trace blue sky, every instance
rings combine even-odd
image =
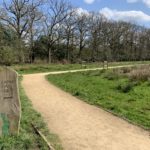
[[[150,28],[150,0],[67,0],[69,1],[76,7],[81,9],[79,10],[87,13],[87,11],[94,11],[99,12],[105,15],[108,19],[119,20],[129,21],[134,23],[138,23],[139,24]],[[2,5],[2,2],[3,0],[0,0],[0,5]],[[9,0],[4,0],[6,1],[11,1]]]
[[[83,9],[83,11],[95,11],[103,13],[107,18],[117,20],[122,20],[134,22],[138,23],[138,24],[150,27],[150,0],[71,0],[71,3],[75,6]]]

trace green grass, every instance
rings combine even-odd
[[[101,62],[99,63],[88,63],[87,62],[86,67],[81,65],[82,64],[64,64],[66,65],[60,64],[31,64],[15,65],[11,67],[16,70],[19,74],[25,74],[38,73],[42,72],[59,71],[72,70],[77,69],[94,68],[102,67],[104,65]],[[133,62],[115,62],[109,63],[109,66],[128,65],[135,64],[143,64],[150,63],[149,61],[135,61]]]
[[[25,74],[38,73],[43,72],[58,71],[68,70],[75,69],[80,69],[82,67],[81,64],[74,64],[76,65],[70,64],[66,65],[60,64],[26,64],[22,65],[17,65],[12,67],[20,74]]]
[[[112,73],[112,70],[104,71],[106,70],[102,70],[100,71],[92,71],[81,73],[72,73],[56,75],[48,75],[47,78],[52,83],[75,96],[76,96],[90,104],[98,106],[110,111],[116,114],[121,117],[126,119],[133,123],[141,126],[149,130],[150,128],[150,83],[146,82],[130,82],[130,81],[127,77]]]
[[[22,114],[21,123],[20,132],[19,136],[11,136],[1,137],[0,140],[0,149],[3,150],[39,150],[48,150],[48,148],[46,144],[35,132],[32,126],[31,127],[31,123],[35,124],[40,131],[44,134],[56,150],[62,150],[62,148],[60,144],[60,142],[57,136],[49,132],[40,114],[35,111],[32,107],[32,105],[30,101],[27,97],[20,83],[20,95],[22,110]]]

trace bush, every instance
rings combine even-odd
[[[7,46],[3,46],[5,47],[0,47],[0,64],[7,65],[8,66],[14,63],[15,59],[15,55],[12,48]]]
[[[131,91],[135,85],[135,84],[131,82],[129,83],[120,84],[117,86],[117,90],[118,90],[124,93],[127,93]]]

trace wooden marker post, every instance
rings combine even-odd
[[[103,69],[108,69],[108,61],[104,61],[103,64]]]
[[[82,61],[81,63],[82,67],[83,68],[87,68],[86,61]]]
[[[20,121],[21,115],[21,109],[19,96],[18,81],[18,76],[16,72],[12,70],[7,68],[3,68],[0,72],[0,136],[13,135],[17,135],[19,132]]]

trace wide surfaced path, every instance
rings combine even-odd
[[[149,132],[130,124],[127,122],[101,109],[94,106],[88,104],[74,97],[51,84],[44,78],[47,73],[42,73],[39,74],[24,75],[23,81],[22,83],[26,93],[32,102],[34,107],[37,111],[41,113],[50,130],[59,136],[60,139],[65,150],[150,150],[150,139]],[[54,74],[58,72],[52,73]]]

